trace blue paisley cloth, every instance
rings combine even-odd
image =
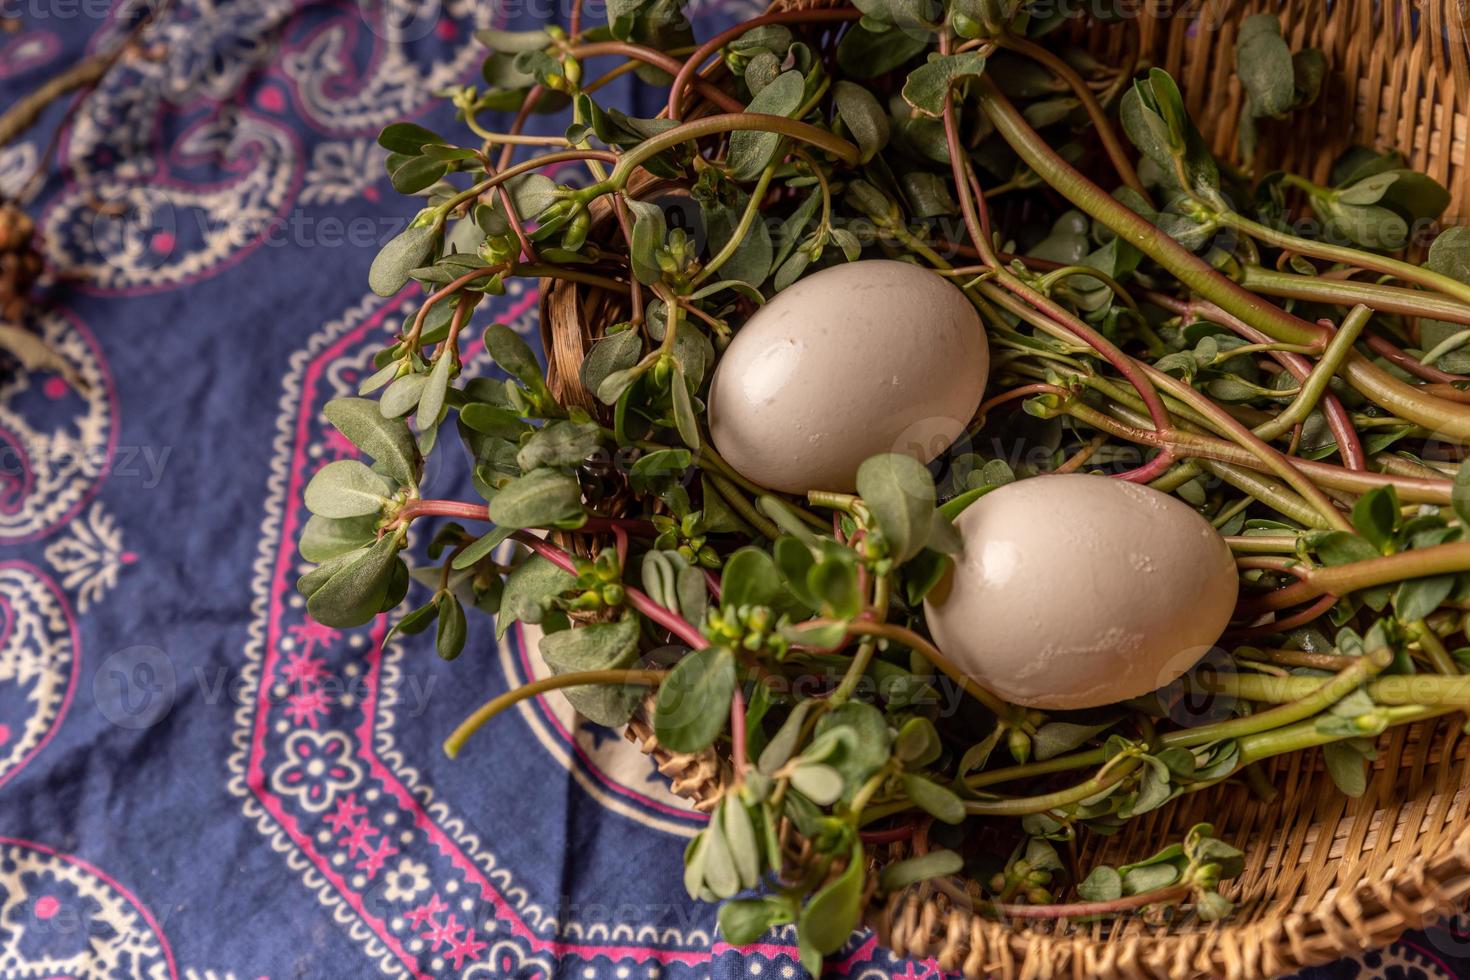
[[[0,978],[229,980],[384,977],[533,978],[796,978],[790,935],[740,951],[720,941],[712,908],[691,903],[681,891],[681,851],[701,820],[671,795],[648,759],[614,733],[580,723],[554,695],[500,719],[454,764],[439,749],[444,736],[479,702],[545,669],[523,634],[496,646],[484,628],[461,660],[444,664],[418,639],[381,645],[385,624],[341,633],[310,622],[294,589],[302,487],[317,467],[355,451],[321,423],[323,403],[353,390],[416,296],[379,299],[365,285],[369,261],[415,207],[391,191],[374,134],[399,118],[447,128],[453,121],[432,93],[477,75],[476,27],[528,27],[564,16],[552,2],[173,0],[94,94],[54,105],[26,137],[0,153],[0,190],[17,195],[57,135],[45,182],[32,200],[50,276],[34,324],[80,381],[0,366]],[[0,0],[0,107],[125,34],[134,14],[102,0]],[[1470,921],[1310,974],[1317,977],[1447,978],[1470,975]],[[831,975],[869,978],[938,976],[934,964],[900,961],[862,935],[829,964]],[[534,285],[516,281],[494,315],[532,339],[538,328]],[[695,8],[697,33],[758,12],[751,0]],[[608,97],[635,115],[654,115],[656,97],[627,78]],[[436,460],[432,495],[473,497],[462,469]]]

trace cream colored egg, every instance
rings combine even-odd
[[[801,494],[812,489],[853,490],[857,469],[864,460],[879,453],[902,452],[928,462],[950,445],[966,426],[980,403],[988,369],[988,346],[979,316],[957,287],[932,271],[895,260],[861,260],[822,270],[780,292],[742,326],[718,363],[710,388],[708,412],[712,444],[744,477],[769,488]]]
[[[1150,488],[1102,476],[1068,474],[1037,477],[1006,485],[972,503],[955,521],[966,545],[953,570],[925,602],[927,624],[938,647],[965,673],[1011,703],[1047,709],[1075,709],[1111,704],[1150,692],[1181,676],[1211,648],[1227,624],[1237,599],[1238,577],[1230,549],[1212,526],[1182,501]]]

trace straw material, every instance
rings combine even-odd
[[[1247,854],[1246,871],[1221,889],[1238,907],[1223,923],[1207,924],[1181,909],[1160,918],[1125,917],[1099,923],[997,921],[971,913],[968,898],[978,890],[921,884],[869,907],[868,920],[883,942],[899,954],[936,957],[941,967],[972,978],[1272,976],[1388,944],[1406,929],[1421,926],[1470,900],[1470,739],[1462,733],[1463,715],[1386,732],[1364,797],[1348,799],[1333,784],[1317,751],[1265,762],[1265,776],[1280,795],[1265,803],[1234,782],[1185,796],[1104,838],[1084,835],[1076,847],[1080,868],[1138,860],[1202,820]],[[1275,12],[1293,49],[1314,45],[1325,52],[1330,72],[1315,108],[1261,128],[1261,157],[1324,182],[1335,157],[1352,142],[1398,151],[1453,192],[1446,222],[1470,219],[1470,48],[1470,2],[1455,0],[1328,2],[1324,0],[1183,0],[1120,0],[1102,5],[1139,15],[1102,26],[1079,18],[1073,36],[1108,62],[1163,66],[1178,79],[1197,123],[1220,156],[1237,159],[1236,129],[1244,99],[1233,71],[1236,28],[1251,13]],[[543,287],[543,330],[556,394],[593,411],[605,411],[578,383],[578,369],[593,339],[628,312],[627,296],[559,281]],[[628,736],[657,758],[677,791],[707,808],[728,781],[728,766],[711,754],[677,757],[661,750],[646,723],[634,722]],[[644,176],[629,188],[640,199],[680,193],[674,184]],[[605,197],[597,201],[593,237],[611,242],[616,219]],[[884,862],[913,853],[907,843],[888,847]],[[831,0],[799,0],[782,8],[832,6]],[[689,115],[708,110],[693,100]],[[718,63],[704,74],[719,80]]]

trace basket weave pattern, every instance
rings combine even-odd
[[[1208,924],[1183,911],[1161,920],[1132,916],[1101,923],[999,922],[973,914],[963,891],[924,883],[870,906],[867,921],[896,953],[936,957],[941,967],[973,978],[1271,976],[1388,944],[1409,928],[1421,927],[1470,898],[1470,740],[1461,731],[1465,717],[1449,716],[1382,735],[1366,793],[1355,801],[1338,792],[1316,751],[1264,762],[1266,779],[1281,792],[1266,803],[1238,784],[1223,784],[1191,794],[1128,824],[1113,838],[1080,838],[1077,857],[1081,868],[1139,860],[1203,820],[1247,854],[1246,871],[1221,889],[1238,907],[1224,922]],[[1177,78],[1195,119],[1218,155],[1238,161],[1236,132],[1245,97],[1233,72],[1237,25],[1252,13],[1276,13],[1291,47],[1320,47],[1330,68],[1316,106],[1261,129],[1261,159],[1325,183],[1333,160],[1352,142],[1400,152],[1453,193],[1445,222],[1470,220],[1470,0],[1336,0],[1123,1],[1116,8],[1138,14],[1106,25],[1078,19],[1072,35],[1106,62],[1161,66]],[[573,403],[601,410],[577,380],[582,358],[604,327],[626,316],[625,297],[565,282],[545,282],[542,325],[553,391]],[[656,757],[680,794],[710,806],[728,779],[728,766],[712,755],[672,756],[660,749],[648,726],[635,720],[627,736]],[[677,186],[640,174],[629,193],[647,199],[678,191]],[[593,237],[610,238],[615,218],[605,199],[597,200]],[[778,3],[781,8],[836,6],[835,0]],[[889,861],[912,854],[904,844],[890,846]],[[709,110],[691,97],[687,118]]]

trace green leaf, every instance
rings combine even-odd
[[[451,593],[440,593],[437,602],[439,606],[438,624],[436,638],[436,651],[443,660],[455,660],[462,651],[466,640],[467,625],[464,611],[459,599]]]
[[[732,177],[737,180],[752,180],[759,176],[775,155],[782,138],[778,133],[759,131],[738,131],[730,134],[727,162]],[[799,70],[785,71],[758,92],[747,106],[747,112],[790,117],[800,108],[805,89],[805,80]]]
[[[1322,746],[1327,769],[1334,783],[1345,795],[1355,798],[1361,797],[1367,790],[1367,771],[1364,757],[1348,743],[1334,742]]]
[[[965,52],[959,54],[935,57],[909,74],[902,88],[902,97],[918,114],[929,117],[938,117],[942,115],[945,95],[953,85],[966,79],[983,76],[986,61],[984,56],[976,52]]]
[[[943,747],[937,731],[929,719],[922,717],[914,717],[904,724],[896,738],[894,750],[898,758],[907,766],[919,768],[932,764],[942,753]]]
[[[1173,863],[1162,862],[1132,867],[1123,874],[1122,879],[1124,894],[1132,896],[1170,886],[1179,880],[1181,872]]]
[[[349,397],[335,399],[325,404],[324,413],[328,419],[350,442],[377,462],[391,478],[401,484],[416,485],[417,451],[413,438],[406,424],[400,420],[383,418],[376,402],[368,399]]]
[[[839,876],[816,894],[802,911],[798,921],[798,927],[801,943],[823,956],[833,954],[842,947],[859,923],[865,871],[865,863],[861,842],[854,841],[846,868]]]
[[[682,366],[676,363],[670,385],[677,432],[685,445],[694,450],[699,450],[701,443],[698,420],[691,399],[689,382]]]
[[[584,388],[595,394],[606,379],[616,372],[627,370],[637,363],[642,353],[642,340],[638,331],[630,329],[608,335],[594,344],[581,366],[580,379]]]
[[[593,670],[629,669],[638,661],[639,620],[631,615],[620,621],[587,625],[544,635],[539,643],[542,657],[555,674]],[[645,696],[647,689],[639,685],[586,685],[563,689],[563,693],[576,710],[596,724],[614,728],[627,723]]]
[[[1451,504],[1455,513],[1463,524],[1470,525],[1470,460],[1466,460],[1458,469],[1452,485],[1451,496]]]
[[[1108,866],[1097,866],[1077,888],[1078,896],[1086,902],[1100,902],[1113,901],[1123,896],[1123,881],[1118,871]]]
[[[372,620],[381,609],[392,578],[398,550],[398,539],[388,534],[369,548],[343,556],[348,561],[335,567],[330,577],[312,591],[307,601],[307,612],[320,624],[339,629],[360,626]]]
[[[592,422],[557,421],[549,423],[538,430],[524,443],[517,456],[517,462],[524,473],[542,467],[576,467],[597,450],[602,440],[602,427]]]
[[[496,363],[508,373],[533,390],[537,389],[544,385],[540,367],[532,350],[516,332],[504,324],[494,323],[485,331],[484,342],[487,350]]]
[[[372,543],[376,536],[376,514],[349,518],[332,518],[315,515],[309,518],[303,530],[298,546],[301,557],[310,562],[321,563]]]
[[[759,883],[762,863],[760,848],[750,813],[737,794],[729,793],[723,797],[715,815],[727,844],[742,887],[748,889],[756,887]]]
[[[1279,22],[1273,14],[1258,14],[1245,18],[1241,23],[1236,45],[1236,70],[1248,95],[1252,116],[1279,116],[1292,108],[1296,98],[1295,75],[1291,51],[1282,36]]]
[[[629,467],[628,474],[629,485],[637,492],[657,492],[672,482],[677,482],[692,464],[693,457],[689,450],[681,448],[671,448],[651,451],[643,454]]]
[[[1044,761],[1062,755],[1080,747],[1095,736],[1111,728],[1115,722],[1110,720],[1101,724],[1092,725],[1063,722],[1050,722],[1038,728],[1032,742],[1034,756],[1037,761]]]
[[[1404,246],[1407,242],[1408,224],[1403,217],[1393,210],[1378,205],[1360,206],[1346,204],[1334,198],[1318,198],[1313,201],[1328,222],[1331,231],[1346,237],[1351,242],[1370,249],[1395,250]]]
[[[518,53],[524,51],[545,49],[554,42],[551,36],[546,30],[512,31],[497,29],[481,29],[474,32],[475,39],[492,51],[504,53]]]
[[[764,282],[771,270],[774,250],[769,226],[762,216],[758,216],[741,238],[731,256],[719,269],[719,273],[728,278],[720,283],[712,283],[691,294],[690,299],[695,300],[709,295],[718,288],[735,288],[759,302],[763,302],[760,292],[747,284]],[[748,195],[741,194],[730,207],[723,206],[706,209],[707,250],[712,257],[723,249],[737,230],[740,218],[748,203]]]
[[[964,866],[963,858],[956,852],[945,849],[931,851],[921,856],[905,859],[886,866],[879,875],[879,887],[883,892],[890,893],[928,879],[958,874]]]
[[[883,714],[871,705],[851,700],[821,716],[815,730],[817,737],[804,755],[811,758],[813,746],[825,736],[835,747],[832,754],[823,759],[842,775],[846,788],[845,797],[852,799],[864,783],[888,762],[893,738]]]
[[[460,410],[460,419],[465,425],[479,433],[516,442],[531,426],[509,409],[481,402],[475,402],[463,406]]]
[[[1464,283],[1470,283],[1470,227],[1455,224],[1440,233],[1430,247],[1426,263],[1431,270]]]
[[[890,453],[872,457],[861,464],[857,476],[857,490],[871,513],[895,561],[901,563],[917,555],[927,543],[933,528],[936,496],[933,480],[925,466],[908,455]]]
[[[426,431],[437,425],[444,406],[449,384],[450,369],[452,365],[452,359],[447,350],[435,361],[418,402],[418,410],[415,421],[420,432]]]
[[[444,144],[444,139],[432,131],[413,123],[399,122],[385,127],[380,134],[377,141],[379,145],[391,152],[411,155],[418,154],[425,144]]]
[[[390,163],[397,163],[390,171],[390,180],[395,190],[402,194],[413,195],[430,188],[450,171],[450,163],[427,156],[415,156],[399,161],[390,158]]]
[[[833,87],[833,99],[838,116],[860,148],[860,162],[865,163],[887,144],[890,134],[889,118],[887,113],[872,93],[866,87],[847,81],[837,81]]]
[[[442,217],[430,223],[423,224],[413,223],[384,246],[373,260],[368,277],[370,288],[378,295],[387,297],[395,294],[408,283],[411,271],[421,266],[432,251],[442,228]]]
[[[415,635],[424,631],[437,617],[439,613],[439,606],[437,600],[432,600],[406,614],[392,627],[384,637],[383,643],[384,647],[396,634]]]
[[[329,463],[316,472],[305,490],[305,504],[312,514],[328,518],[351,518],[378,514],[387,503],[390,490],[383,478],[358,460],[344,459]]]
[[[379,410],[384,418],[394,419],[405,416],[417,406],[428,380],[426,374],[409,374],[395,380],[386,390],[379,400]]]
[[[1426,617],[1435,611],[1450,595],[1456,586],[1456,575],[1447,574],[1406,580],[1401,583],[1395,591],[1392,602],[1395,613],[1402,622],[1409,623]]]
[[[739,549],[727,559],[722,572],[721,585],[721,605],[731,609],[746,605],[759,606],[771,606],[781,593],[780,577],[771,555],[761,549],[752,546]]]
[[[580,526],[586,515],[582,504],[580,483],[575,477],[550,469],[538,469],[508,482],[488,505],[489,519],[498,525],[520,529],[533,527],[560,528]]]
[[[872,30],[865,22],[860,22],[849,29],[839,42],[837,49],[837,63],[846,75],[860,79],[873,78],[886,74],[916,57],[929,48],[933,35],[910,26],[890,28],[882,31]]]
[[[1354,505],[1351,516],[1353,525],[1360,535],[1385,554],[1392,550],[1394,532],[1399,520],[1399,504],[1395,488],[1391,483],[1377,488],[1362,496]]]
[[[457,570],[468,568],[489,555],[501,544],[511,536],[515,529],[508,527],[496,527],[473,542],[455,557],[452,562],[452,567]]]
[[[629,248],[629,255],[635,277],[643,284],[654,284],[662,279],[662,271],[657,262],[657,251],[663,246],[666,233],[666,223],[662,208],[651,202],[629,199],[627,203],[634,216],[634,222]]]
[[[541,622],[546,614],[546,601],[576,587],[576,577],[539,555],[533,555],[507,575],[496,626],[498,639],[502,638],[509,627],[518,621],[534,624]]]
[[[773,928],[791,922],[795,916],[788,900],[779,896],[768,896],[760,898],[733,900],[722,903],[718,916],[720,931],[731,946],[741,947],[753,944]]]
[[[906,794],[910,800],[926,812],[942,822],[949,824],[958,824],[964,820],[966,813],[963,801],[951,790],[914,773],[906,773],[902,776]]]
[[[660,684],[654,710],[654,733],[663,746],[675,752],[698,752],[709,746],[728,723],[729,708],[736,682],[735,656],[727,648],[712,646],[692,652],[679,661]]]
[[[767,744],[758,759],[758,770],[768,776],[772,776],[788,762],[794,753],[807,716],[817,702],[812,700],[798,702],[792,709],[786,720]]]
[[[826,616],[841,620],[851,620],[862,611],[863,599],[859,585],[856,567],[851,562],[834,558],[828,558],[816,563],[808,573],[808,590],[820,603],[820,611]]]

